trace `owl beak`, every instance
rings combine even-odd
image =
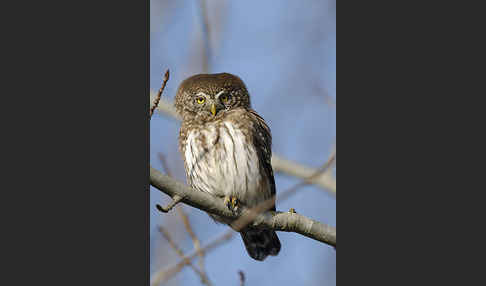
[[[214,103],[211,105],[211,110],[210,110],[214,117],[216,114],[216,107]]]

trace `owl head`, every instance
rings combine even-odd
[[[234,75],[227,73],[220,73],[216,74],[200,74],[192,76],[184,80],[179,87],[175,99],[175,106],[178,112],[183,118],[183,120],[192,119],[207,121],[214,120],[223,116],[227,112],[233,109],[241,107],[246,108],[250,108],[250,98],[246,86],[240,78]]]

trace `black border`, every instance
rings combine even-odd
[[[146,155],[147,164],[146,175],[147,179],[146,194],[146,206],[145,204],[146,212],[145,210],[146,218],[145,220],[146,224],[145,228],[146,240],[146,281],[145,285],[150,285],[150,185],[149,180],[150,172],[149,174],[150,164],[150,116],[149,112],[150,104],[148,101],[146,108],[146,113],[149,120],[149,124],[146,125],[146,132],[147,136],[146,142],[147,146]],[[150,0],[146,0],[147,4],[146,15],[146,27],[145,29],[146,33],[146,75],[146,97],[149,101],[150,97]]]
[[[2,171],[2,247],[1,252],[6,266],[2,274],[2,285],[19,284],[78,285],[149,285],[149,115],[150,1],[86,1],[79,2],[62,2],[22,3],[4,10],[12,17],[8,30],[2,37],[8,58],[1,64],[7,71],[2,86],[11,89],[2,93],[2,121],[5,125],[2,132]]]

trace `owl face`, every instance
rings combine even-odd
[[[195,119],[199,121],[211,121],[222,117],[226,112],[239,107],[250,107],[250,101],[248,92],[245,85],[241,79],[234,75],[226,73],[218,74],[199,74],[188,78],[182,82],[178,89],[175,101],[175,106],[177,110],[182,116],[184,120]]]

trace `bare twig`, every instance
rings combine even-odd
[[[157,107],[156,110],[170,116],[172,118],[179,120],[181,120],[181,117],[177,112],[173,104],[173,102],[166,97],[162,97],[164,98],[161,98],[160,102]],[[157,98],[157,93],[151,90],[150,95],[151,101],[155,100],[156,96]]]
[[[196,273],[200,274],[199,270],[192,265],[191,261],[187,258],[185,256],[183,252],[180,248],[172,239],[169,233],[166,229],[161,226],[157,226],[159,231],[164,237],[168,242],[170,246],[174,249],[177,254],[185,260],[185,264],[191,266],[189,267],[193,268]]]
[[[198,253],[200,257],[199,260],[199,265],[201,272],[202,272],[207,276],[205,272],[204,259],[204,253],[201,249],[200,245],[201,245],[199,240],[192,229],[188,216],[185,213],[181,205],[180,207],[180,204],[177,208],[178,213],[180,216],[187,231],[193,242],[194,247]],[[164,169],[168,175],[172,177],[172,174],[169,167],[165,156],[161,153],[158,154],[158,155]]]
[[[331,168],[334,163],[336,159],[336,151],[334,150],[331,154],[326,162],[322,167],[318,169],[313,171],[313,173],[303,178],[303,180],[285,192],[280,195],[279,194],[279,199],[283,199],[287,196],[294,192],[301,187],[306,185],[311,184],[318,178],[324,174]]]
[[[191,254],[187,255],[180,261],[173,265],[168,267],[165,269],[157,271],[156,273],[152,275],[150,285],[153,286],[157,285],[162,282],[165,282],[176,274],[187,264],[187,260],[191,261],[193,259],[198,255],[198,251],[193,251]],[[205,253],[219,246],[228,241],[233,237],[234,233],[232,230],[229,230],[212,240],[200,249]]]
[[[201,245],[199,240],[193,231],[188,218],[183,209],[180,205],[177,209],[177,210],[182,219],[187,232],[191,238],[193,242],[194,247],[198,253],[199,257],[199,266],[202,272],[206,271],[205,270],[204,261],[204,253],[201,248]]]
[[[335,196],[336,192],[336,181],[332,176],[330,172],[326,172],[322,173],[321,172],[319,176],[311,176],[316,173],[316,169],[307,167],[296,162],[291,161],[286,159],[279,156],[274,155],[272,158],[272,165],[274,172],[280,172],[285,174],[291,176],[303,179],[311,177],[313,178],[307,181],[311,182],[310,183],[318,186]]]
[[[157,204],[156,207],[159,211],[166,213],[168,212],[183,199],[182,197],[176,194],[172,197],[172,201],[166,206],[168,207],[162,207],[161,205]]]
[[[166,213],[170,211],[176,205],[182,200],[182,197],[178,196],[179,195],[174,195],[172,198],[172,200],[168,205],[167,207],[162,207],[161,205],[157,204],[156,207],[159,211]],[[172,176],[169,168],[164,156],[160,153],[159,152],[159,157],[165,171],[169,176]]]
[[[155,109],[158,105],[162,94],[165,88],[167,82],[169,78],[169,69],[167,69],[166,73],[165,73],[162,85],[158,92],[158,93],[155,99],[154,105],[151,107],[150,112],[150,118],[151,118]]]
[[[240,286],[244,286],[245,280],[245,275],[243,271],[239,270],[238,272],[240,281]]]
[[[172,173],[168,165],[166,158],[162,153],[158,153],[159,159],[167,175],[173,177]]]
[[[280,172],[285,174],[291,176],[302,179],[305,179],[310,177],[316,173],[317,169],[308,167],[293,161],[288,160],[277,155],[272,155],[272,165],[274,172]],[[311,178],[310,183],[329,191],[331,193],[336,194],[336,181],[329,172],[325,172],[320,175]],[[175,109],[172,102],[168,100],[164,97],[160,102],[157,109],[167,115],[178,120],[182,120],[180,116]],[[155,98],[156,94],[151,92],[151,98]]]
[[[211,55],[210,46],[211,32],[210,28],[208,15],[207,10],[207,2],[204,0],[200,0],[201,15],[202,21],[202,30],[203,34],[204,48],[205,52],[202,58],[202,65],[203,73],[208,73],[209,71],[209,63]]]
[[[161,226],[157,226],[159,231],[165,238],[169,243],[170,245],[181,258],[185,260],[185,265],[189,265],[200,277],[202,283],[208,286],[212,285],[207,276],[204,272],[197,269],[191,262],[188,258],[186,258],[183,252],[180,248],[172,239],[169,233],[166,229]]]

